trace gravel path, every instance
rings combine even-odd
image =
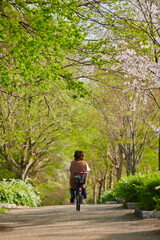
[[[160,240],[160,219],[153,219],[141,220],[134,216],[134,211],[121,208],[120,203],[115,205],[82,205],[80,213],[75,210],[75,205],[53,206],[36,208],[14,209],[9,210],[4,214],[0,214],[0,240],[71,240],[91,240],[89,239],[103,240]]]

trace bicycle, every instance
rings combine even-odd
[[[82,204],[83,198],[83,185],[85,184],[86,180],[87,173],[85,172],[81,172],[77,174],[75,174],[74,179],[75,183],[77,186],[75,193],[76,191],[76,210],[79,211],[80,211],[80,204]]]

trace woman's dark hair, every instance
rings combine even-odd
[[[79,159],[83,160],[84,154],[84,152],[82,151],[77,151],[79,150],[75,151],[74,157],[76,158],[74,159]]]

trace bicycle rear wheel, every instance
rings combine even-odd
[[[77,196],[76,203],[76,210],[79,211],[80,211],[80,200],[79,196]]]

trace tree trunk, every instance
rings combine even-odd
[[[107,190],[106,189],[106,173],[104,176],[103,187],[103,191]]]
[[[131,157],[130,148],[130,144],[127,144],[127,151],[126,155],[127,169],[127,176],[131,175],[130,174],[131,168]]]
[[[113,189],[113,167],[112,165],[110,169],[109,180],[109,188],[112,189]]]
[[[135,136],[133,131],[132,136],[132,175],[135,175],[136,171],[136,157],[135,142]]]
[[[96,194],[96,184],[94,184],[93,187],[93,203],[96,204],[97,203]]]
[[[104,178],[103,180],[102,178],[99,182],[99,186],[98,197],[98,203],[100,203],[102,193],[103,187]]]
[[[122,175],[124,162],[123,154],[123,150],[121,145],[119,144],[118,148],[119,146],[119,156],[120,160],[119,167],[117,169],[117,183],[119,181]]]

